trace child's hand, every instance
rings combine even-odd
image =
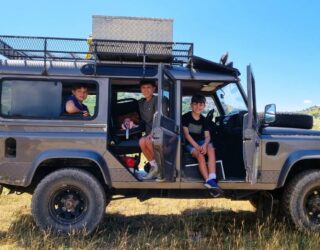
[[[200,148],[200,153],[204,155],[207,153],[207,147],[205,143],[204,146],[203,144]]]
[[[86,111],[83,111],[83,115],[84,117],[88,117],[89,115],[90,114]]]

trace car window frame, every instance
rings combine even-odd
[[[96,102],[94,111],[95,111],[94,115],[87,118],[77,115],[67,114],[63,115],[62,113],[57,117],[50,118],[46,117],[41,117],[19,116],[11,116],[2,114],[0,109],[0,117],[3,119],[14,120],[16,121],[21,120],[25,121],[29,120],[31,121],[35,120],[48,121],[66,121],[70,120],[77,121],[90,121],[94,120],[98,116],[99,110],[99,85],[97,81],[93,80],[82,79],[74,78],[47,78],[43,77],[39,78],[33,77],[5,77],[0,79],[0,105],[2,101],[1,97],[2,95],[2,85],[4,81],[12,81],[16,80],[27,81],[37,81],[58,82],[62,82],[62,90],[65,83],[70,83],[72,86],[72,83],[77,84],[90,84],[95,85],[96,93]],[[61,109],[63,104],[63,90],[61,93],[62,102],[61,100]]]

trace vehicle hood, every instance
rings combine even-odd
[[[264,135],[289,135],[308,136],[320,136],[320,131],[318,130],[311,130],[305,129],[291,128],[273,127],[266,127],[261,129],[261,134]]]

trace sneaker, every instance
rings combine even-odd
[[[165,182],[165,179],[160,176],[162,175],[158,174],[156,178],[156,182]]]
[[[142,178],[145,180],[149,180],[157,178],[158,174],[158,167],[156,166],[151,166],[149,173],[144,177]]]
[[[217,184],[215,179],[211,179],[209,180],[206,182],[205,182],[204,186],[208,188],[209,189],[219,189],[219,186]]]
[[[149,162],[147,162],[144,166],[144,171],[148,173],[149,173],[149,172],[151,168],[151,166]]]

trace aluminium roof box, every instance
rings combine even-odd
[[[106,60],[111,58],[120,56],[129,59],[131,56],[135,58],[147,54],[156,60],[170,61],[172,58],[173,24],[173,20],[171,19],[148,18],[132,17],[98,16],[93,16],[92,27],[92,38],[95,40],[108,40],[108,42],[99,42],[97,49],[99,55],[99,59]],[[132,41],[148,41],[149,43],[134,44]],[[122,41],[120,43],[116,41]]]
[[[134,41],[144,41],[165,42],[169,42],[169,43],[173,41],[173,19],[148,18],[132,17],[110,16],[98,16],[94,15],[92,20],[92,33],[93,39],[113,40]]]

